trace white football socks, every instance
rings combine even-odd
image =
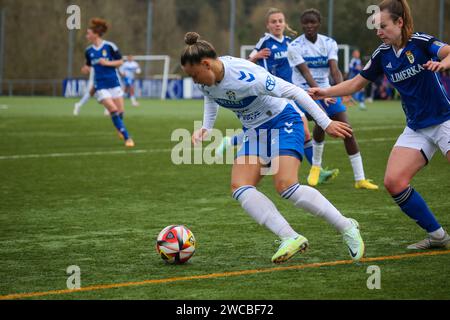
[[[355,181],[357,182],[363,180],[365,180],[365,176],[362,159],[361,154],[358,152],[357,154],[349,156],[350,161],[353,169]]]
[[[78,103],[78,104],[80,107],[84,105],[89,99],[90,98],[90,94],[89,91],[85,93],[82,98]]]
[[[282,239],[293,238],[297,237],[299,234],[294,231],[286,220],[279,212],[271,200],[252,186],[243,186],[235,191],[233,194],[233,198],[240,202],[244,210],[255,220],[261,225],[263,225]]]
[[[304,210],[316,216],[323,218],[340,232],[342,233],[352,226],[351,221],[345,217],[317,190],[308,186],[303,186],[296,184],[284,191],[281,195],[284,198],[293,202],[296,207]]]
[[[313,154],[312,165],[315,166],[321,167],[324,148],[325,143],[323,142],[320,143],[316,141],[313,138],[312,146],[313,144]]]
[[[434,239],[440,240],[444,238],[446,233],[442,227],[437,230],[433,232],[427,233]]]

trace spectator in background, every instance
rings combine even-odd
[[[360,73],[363,68],[363,65],[361,59],[361,55],[359,50],[354,50],[352,53],[352,58],[350,62],[349,70],[348,79],[351,79],[355,77]],[[354,94],[353,95],[353,99],[357,101],[359,104],[359,109],[362,110],[367,110],[365,103],[365,89],[362,89],[362,90]]]

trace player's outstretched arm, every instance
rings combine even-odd
[[[366,86],[370,82],[359,74],[356,77],[350,80],[345,81],[339,84],[326,89],[318,88],[312,88],[308,90],[309,95],[315,100],[323,99],[329,97],[335,97],[352,95],[354,93],[358,92]]]

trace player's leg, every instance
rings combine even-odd
[[[430,160],[434,151],[429,152],[407,147],[395,146],[389,158],[385,175],[384,183],[386,188],[402,211],[418,224],[418,225],[428,233],[428,238],[415,244],[408,246],[408,249],[427,249],[435,247],[444,247],[450,244],[450,238],[438,222],[425,201],[418,192],[414,190],[410,184],[412,179],[427,163],[424,153],[428,154]]]
[[[345,138],[344,141],[345,148],[350,160],[351,165],[353,170],[355,182],[355,188],[359,189],[378,190],[378,186],[372,183],[366,179],[363,164],[362,157],[360,152],[359,147],[354,134],[349,138]],[[344,122],[349,124],[347,113],[345,111],[339,112],[330,117],[331,119],[337,121]]]
[[[116,106],[117,106],[118,114],[119,117],[123,124],[124,113],[124,100],[120,93],[119,94],[119,90],[115,90],[117,91],[113,100]],[[129,136],[128,131],[126,135],[125,135],[122,130],[119,130],[119,132],[122,136],[125,141],[125,146],[130,147],[134,147],[135,145],[133,139]],[[126,132],[127,131],[125,127],[125,125],[122,125]]]
[[[300,160],[292,156],[281,156],[272,160],[273,164],[279,168],[277,173],[274,177],[275,188],[282,197],[292,202],[296,207],[306,211],[316,216],[324,219],[343,235],[345,243],[347,244],[350,254],[354,260],[359,260],[364,255],[364,243],[359,232],[359,225],[355,220],[344,217],[319,191],[311,187],[300,185],[297,178],[300,165]]]
[[[305,157],[312,167],[313,164],[313,142],[309,128],[308,123],[308,118],[305,113],[301,111],[299,105],[293,104],[294,109],[298,111],[301,116],[303,122],[304,134],[305,132],[304,153]],[[311,170],[314,172],[320,171],[319,172],[317,184],[316,185],[320,184],[332,179],[336,178],[339,173],[338,169],[329,170],[321,167],[318,171],[317,167]],[[311,174],[314,175],[315,173]],[[309,180],[313,181],[312,179]]]
[[[134,82],[132,81],[130,84],[129,88],[131,103],[132,101],[132,106],[136,107],[140,105],[139,104],[136,99],[135,96]]]
[[[236,159],[232,169],[231,183],[231,187],[234,199],[240,202],[243,209],[259,224],[263,225],[279,237],[283,242],[289,239],[300,239],[301,236],[293,230],[289,224],[276,208],[272,201],[255,188],[262,178],[261,173],[262,166],[257,156],[241,156]],[[291,245],[285,253],[291,256],[300,250],[301,244],[294,240],[294,245],[297,244],[297,247],[292,247],[293,241],[288,241]],[[273,262],[283,262],[277,260]]]
[[[104,89],[96,91],[97,97],[99,102],[107,109],[110,114],[113,124],[117,130],[123,137],[126,141],[130,140],[128,132],[121,118],[119,113],[120,101],[118,93],[118,89],[114,91],[110,89]],[[119,101],[119,106],[114,102]],[[134,146],[134,142],[133,145],[125,145],[130,147]],[[122,101],[123,104],[123,98]]]
[[[310,186],[316,186],[319,184],[321,167],[322,167],[322,160],[325,142],[324,143],[325,137],[325,133],[322,128],[315,124],[313,131],[312,150],[313,155],[312,156],[312,165],[308,176],[307,181]]]
[[[77,114],[78,116],[83,105],[87,103],[87,102],[90,98],[92,96],[90,93],[91,89],[90,89],[86,91],[83,96],[79,102],[75,103],[73,111],[73,115],[77,116]]]

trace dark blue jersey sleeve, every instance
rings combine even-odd
[[[375,82],[378,77],[384,73],[384,71],[381,62],[381,54],[379,49],[377,49],[372,56],[371,60],[368,62],[361,72],[360,75],[366,79],[372,82]]]
[[[411,41],[413,41],[415,45],[416,45],[422,49],[422,51],[428,55],[430,59],[438,59],[438,55],[439,51],[442,47],[448,45],[444,43],[432,36],[424,33],[416,33],[411,37]]]
[[[111,55],[114,61],[115,60],[121,60],[122,58],[122,56],[118,47],[114,46],[110,46],[111,54]]]

